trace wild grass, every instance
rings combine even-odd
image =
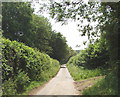
[[[83,92],[83,95],[120,95],[118,92],[118,75],[117,77],[118,74],[117,73],[118,71],[116,66],[113,71],[108,74],[105,78],[99,81],[94,85],[91,87],[87,89]]]
[[[26,92],[25,90],[22,94],[22,95],[26,95],[30,93],[29,92],[33,89],[42,85],[45,84],[46,81],[33,81],[28,85],[30,86],[25,87]]]
[[[92,69],[94,70],[85,69],[84,67],[80,67],[79,65],[79,67],[71,64],[67,64],[68,69],[71,75],[75,81],[78,81],[90,78],[94,77],[99,76],[105,75],[107,71],[106,71],[103,69]]]

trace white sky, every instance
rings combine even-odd
[[[46,13],[46,12],[42,14],[43,16],[48,18],[52,25],[52,29],[58,31],[56,32],[60,32],[65,38],[66,36],[67,44],[71,47],[72,47],[73,50],[81,50],[87,47],[87,44],[85,45],[82,43],[88,39],[87,36],[80,36],[81,32],[80,33],[77,29],[77,23],[73,21],[69,21],[67,25],[60,25],[62,24],[57,22],[56,24],[55,20],[51,19],[49,15],[49,14]],[[39,4],[35,4],[35,14],[39,9]],[[77,46],[76,48],[76,45],[79,45],[79,47]],[[86,24],[85,20],[84,23]]]

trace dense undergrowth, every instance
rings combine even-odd
[[[58,61],[51,58],[46,54],[45,53],[41,53],[36,49],[34,49],[16,41],[11,41],[7,39],[2,39],[2,44],[3,42],[2,49],[2,80],[3,86],[2,84],[3,95],[12,95],[21,94],[47,81],[54,76],[55,76],[59,69],[59,63]]]

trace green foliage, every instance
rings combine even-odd
[[[105,78],[101,80],[91,87],[87,89],[83,92],[83,95],[119,95],[118,88],[118,82],[119,84],[118,80],[119,82],[118,77],[118,68],[116,67],[113,68],[115,69],[111,70],[113,71],[109,73]]]
[[[11,2],[4,2],[3,5],[2,9],[3,11],[2,16],[3,14],[2,26],[3,32],[4,30],[3,36],[10,39],[10,40],[14,40],[25,43],[27,45],[31,47],[32,47],[36,48],[42,52],[44,52],[48,54],[52,53],[52,49],[49,45],[49,42],[51,38],[52,29],[51,25],[48,20],[49,19],[42,17],[44,16],[40,16],[33,14],[33,10],[30,3],[19,2],[15,3]]]
[[[106,75],[105,79],[102,80],[96,83],[93,87],[89,88],[82,93],[85,95],[118,95],[118,78],[117,74],[118,70],[118,66],[115,64],[120,64],[119,63],[118,61],[114,62],[114,65],[111,67],[110,63],[109,65],[109,55],[108,51],[109,47],[106,47],[106,39],[105,41],[103,36],[99,39],[101,40],[97,40],[94,44],[90,44],[88,48],[82,51],[78,54],[70,59],[68,62],[68,68],[71,74],[75,80],[80,80],[85,79],[91,77],[99,76],[104,75]],[[106,69],[104,68],[107,67]],[[109,66],[109,70],[108,68]],[[88,68],[90,69],[87,69]],[[90,70],[91,69],[93,70]]]
[[[120,46],[117,44],[119,44],[118,41],[120,41],[118,37],[120,36],[120,31],[119,33],[120,28],[119,23],[120,23],[120,19],[119,15],[120,11],[119,8],[120,10],[120,2],[102,2],[101,5],[100,10],[103,14],[103,16],[107,18],[107,21],[103,24],[105,25],[101,25],[101,31],[104,32],[105,32],[105,37],[104,37],[106,40],[109,53],[110,59],[109,63],[112,65],[117,63],[115,62],[119,60],[120,60],[119,58],[120,58],[120,56],[119,56],[120,54],[119,54],[118,54],[120,50]],[[98,19],[101,21],[103,20],[103,17]]]
[[[76,53],[69,47],[67,46],[69,45],[67,45],[65,37],[64,37],[59,33],[54,32],[52,35],[52,40],[51,38],[50,44],[53,50],[53,52],[50,56],[53,58],[58,60],[62,63],[66,63],[66,62],[69,58],[70,57],[74,55]]]
[[[11,91],[13,90],[12,94],[23,92],[25,88],[26,87],[31,83],[29,82],[36,81],[46,81],[53,77],[57,72],[59,69],[59,63],[58,61],[51,58],[46,54],[42,53],[41,53],[37,50],[27,46],[22,43],[20,43],[16,41],[11,41],[7,39],[2,39],[3,44],[2,47],[2,77],[3,83],[7,88],[7,84],[9,83],[9,79],[12,79],[13,83],[13,85],[8,88],[13,87],[9,90],[5,90],[6,88],[2,87],[4,88],[4,91],[5,93],[2,94],[9,94],[9,91]],[[14,88],[16,91],[18,92],[14,92]],[[13,86],[15,85],[16,87]],[[6,83],[7,81],[8,83]],[[6,93],[5,91],[7,91]]]
[[[32,26],[31,31],[32,29],[32,36],[30,37],[29,38],[31,42],[29,43],[28,44],[33,47],[36,47],[39,51],[44,52],[50,55],[52,52],[52,47],[50,45],[49,41],[51,40],[52,32],[52,28],[50,23],[47,18],[46,18],[42,16],[34,15],[33,13],[32,17],[32,21],[31,22]]]
[[[79,66],[83,66],[85,63],[85,61],[87,53],[85,50],[81,50],[80,53],[79,53],[75,56],[71,57],[68,62],[68,64],[73,64]]]
[[[72,75],[73,79],[77,81],[87,79],[93,77],[105,75],[105,74],[108,72],[103,69],[98,69],[90,70],[85,68],[81,66],[79,66],[79,67],[72,64],[67,64],[68,70],[69,70],[71,75]]]
[[[48,19],[42,16],[37,15],[33,14],[33,10],[30,3],[19,2],[15,3],[11,2],[5,2],[1,5],[3,5],[2,10],[3,19],[2,23],[3,35],[5,38],[9,38],[10,40],[14,40],[25,43],[27,45],[34,48],[37,48],[40,52],[45,53],[49,55],[53,58],[58,60],[61,62],[66,62],[69,58],[69,57],[73,55],[74,51],[67,46],[66,41],[66,40],[61,34],[54,31],[52,31],[51,23],[48,20]],[[24,57],[22,57],[23,59],[24,61]]]
[[[47,8],[49,9],[49,12],[52,18],[56,19],[56,21],[65,23],[67,20],[72,19],[78,21],[78,23],[79,31],[82,32],[82,36],[88,36],[89,39],[91,39],[90,42],[92,41],[93,38],[99,36],[99,34],[104,33],[106,33],[104,39],[106,39],[106,45],[108,48],[109,53],[110,61],[109,63],[112,65],[118,60],[120,60],[119,57],[120,54],[118,54],[120,50],[120,46],[118,44],[120,34],[119,29],[120,31],[120,25],[119,27],[120,19],[120,2],[100,2],[102,3],[96,2],[88,2],[88,4],[84,3],[83,0],[79,1],[65,1],[67,0],[59,2],[55,1],[54,1],[49,4],[48,4]],[[97,20],[98,24],[95,27],[91,25],[92,22],[96,22]],[[84,26],[82,23],[85,21],[83,20],[87,20],[88,23],[89,24]],[[96,29],[95,31],[93,30]]]
[[[25,91],[21,94],[24,95],[25,95],[29,93],[32,89],[40,86],[46,83],[42,81],[32,81],[29,85],[25,87]]]
[[[119,55],[120,47],[118,44],[120,34],[119,30],[120,30],[119,22],[120,24],[120,2],[103,2],[99,3],[95,2],[88,2],[88,4],[83,3],[83,0],[79,1],[66,1],[56,2],[58,1],[51,2],[49,7],[47,6],[50,12],[52,18],[56,19],[57,21],[65,23],[68,19],[71,19],[79,21],[78,23],[79,31],[83,32],[82,33],[82,36],[88,36],[89,39],[93,37],[97,37],[97,36],[102,33],[106,36],[102,38],[106,40],[105,41],[103,40],[102,39],[103,43],[99,42],[97,42],[94,44],[90,44],[88,48],[85,51],[84,49],[84,53],[71,58],[68,64],[71,64],[80,66],[82,65],[83,66],[91,69],[101,67],[107,67],[116,65],[117,61],[119,61],[120,56]],[[117,75],[113,75],[116,73],[112,73],[111,76],[109,73],[109,79],[107,76],[105,80],[104,80],[99,83],[94,87],[87,91],[87,92],[85,93],[90,95],[91,93],[95,95],[105,94],[118,94],[117,92],[117,88],[113,88],[117,86],[117,77],[113,77]],[[95,26],[96,31],[94,31],[94,27],[90,25],[92,22],[96,22],[97,21],[98,23],[99,24]],[[86,20],[88,21],[88,25],[83,25],[84,20]],[[92,1],[94,0],[89,0]]]
[[[30,3],[18,2],[3,2],[2,5],[2,17],[3,15],[2,22],[2,30],[4,31],[3,35],[7,38],[9,38],[11,40],[15,40],[20,41],[26,43],[28,41],[28,37],[32,34],[30,32],[31,24],[30,22],[32,19],[33,8],[32,10],[31,5]]]
[[[102,36],[101,38],[94,43],[95,44],[90,44],[85,50],[81,50],[80,53],[75,56],[74,56],[71,58],[70,59],[68,62],[68,64],[73,64],[79,66],[83,66],[90,69],[107,67],[109,66],[108,63],[109,59],[108,48],[106,46],[106,42],[103,38]]]
[[[17,92],[15,88],[16,88],[16,86],[15,82],[11,79],[9,78],[8,80],[4,81],[4,84],[3,82],[2,87],[3,95],[12,95],[15,94],[13,95],[17,94]]]
[[[82,36],[86,36],[84,35],[88,36],[89,39],[93,37],[91,36],[95,36],[96,37],[99,32],[98,29],[96,32],[92,31],[94,28],[90,23],[93,22],[95,22],[99,20],[98,17],[99,17],[98,14],[101,16],[101,12],[99,10],[100,4],[97,2],[90,2],[87,4],[83,1],[85,0],[75,1],[69,1],[65,0],[63,1],[59,1],[61,2],[55,1],[51,2],[45,5],[47,5],[47,8],[51,16],[53,18],[58,22],[62,22],[62,24],[66,24],[66,21],[67,23],[69,19],[72,19],[79,22],[76,23],[78,23],[78,27],[80,32],[82,32]],[[88,23],[89,24],[85,25],[82,23],[84,22],[83,20],[87,21]],[[44,6],[43,4],[44,8],[46,8],[45,6]],[[97,29],[97,26],[96,27]]]
[[[86,58],[86,66],[89,68],[106,67],[110,66],[109,65],[108,63],[109,59],[109,56],[108,49],[106,45],[106,41],[101,37],[101,39],[100,39],[93,44],[90,44],[88,48],[86,50],[87,53]]]
[[[24,91],[26,86],[29,84],[30,80],[28,76],[27,77],[27,73],[26,75],[24,71],[22,72],[20,69],[17,76],[15,76],[15,82],[17,86],[16,90],[20,93]]]

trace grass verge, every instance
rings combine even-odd
[[[96,69],[92,70],[86,69],[83,67],[79,67],[71,64],[67,64],[68,69],[71,75],[75,81],[78,81],[90,78],[98,76],[100,76],[104,75],[108,72],[106,70],[102,69]]]
[[[32,81],[29,85],[29,86],[25,88],[26,91],[21,94],[24,95],[28,95],[30,91],[34,89],[35,88],[39,87],[44,84],[46,83],[46,81],[40,82],[42,81]]]
[[[113,72],[111,72],[103,79],[97,82],[96,84],[89,88],[84,91],[83,94],[84,95],[120,95],[120,94],[118,94],[118,75],[117,77],[118,74],[117,73],[118,71],[116,66],[112,71]]]

